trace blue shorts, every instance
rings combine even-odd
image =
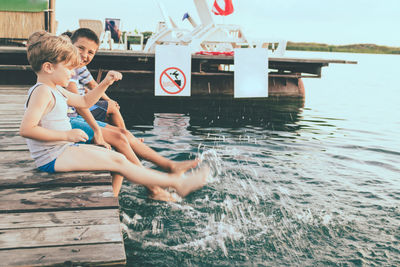
[[[38,167],[39,170],[45,172],[51,173],[55,173],[56,172],[55,169],[55,163],[57,159],[57,158],[52,161],[44,165]],[[71,146],[79,146],[79,144],[73,143],[75,144],[71,144]]]
[[[93,130],[85,120],[84,118],[78,115],[77,117],[72,117],[71,116],[70,121],[72,128],[73,129],[80,129],[82,130],[87,134],[89,138],[85,143],[89,144],[90,143],[92,142],[94,136],[94,132]],[[105,123],[100,121],[96,121],[99,126],[103,128],[108,124]]]
[[[108,101],[105,100],[101,100],[99,101],[89,109],[95,119],[95,120],[104,122],[106,119],[107,112],[108,106]]]
[[[54,159],[54,160],[46,164],[39,167],[37,168],[40,170],[44,172],[53,173],[55,173],[55,165],[56,159]]]

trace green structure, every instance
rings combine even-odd
[[[0,11],[4,11],[23,12],[40,12],[48,9],[48,4],[49,6],[48,0],[0,0]]]

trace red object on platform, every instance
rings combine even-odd
[[[225,52],[209,51],[198,51],[200,52],[196,52],[196,54],[201,55],[218,55],[233,56],[234,54],[234,52],[232,51]]]
[[[215,0],[214,4],[213,5],[212,12],[216,15],[226,16],[232,14],[234,10],[232,3],[232,0]]]

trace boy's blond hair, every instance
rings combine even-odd
[[[63,62],[70,64],[74,68],[79,66],[80,62],[80,57],[79,52],[75,46],[73,45],[68,37],[60,36],[56,36],[51,34],[44,31],[40,31],[34,33],[29,37],[27,45],[27,57],[30,64],[34,72],[39,72],[42,68],[43,63],[48,62],[53,64],[57,64]]]

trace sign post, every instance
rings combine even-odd
[[[160,45],[156,47],[155,60],[155,96],[191,96],[191,53],[189,47],[185,46],[167,45]]]

